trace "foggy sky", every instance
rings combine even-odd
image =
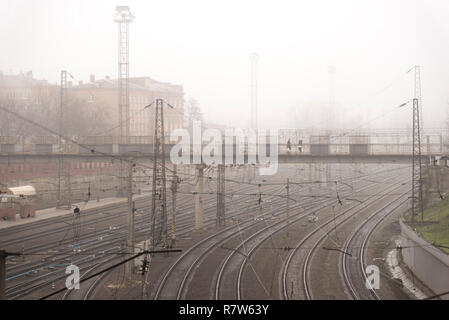
[[[413,97],[413,73],[405,74],[415,64],[421,65],[424,127],[443,127],[447,116],[449,97],[449,4],[448,0],[432,1],[248,1],[166,0],[162,1],[60,0],[1,0],[3,16],[0,25],[0,70],[7,74],[32,70],[36,78],[57,82],[60,70],[66,69],[79,80],[87,81],[91,72],[101,79],[107,75],[117,78],[117,25],[112,21],[116,5],[129,5],[136,18],[130,29],[130,76],[149,76],[155,79],[183,85],[187,99],[193,97],[199,101],[207,119],[232,126],[248,126],[250,118],[250,74],[249,57],[252,52],[259,53],[259,112],[261,126],[285,126],[292,109],[297,108],[300,122],[303,110],[309,106],[327,105],[329,100],[329,86],[328,65],[335,65],[337,72],[335,78],[335,104],[338,108],[337,113],[344,111],[347,126],[368,122],[370,127],[404,127],[411,124],[411,106],[399,109],[376,121],[368,120],[385,113]],[[318,116],[299,126],[306,127],[321,123],[323,119]]]

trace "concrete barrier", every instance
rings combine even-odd
[[[449,291],[449,255],[445,253],[422,238],[412,230],[400,219],[401,232],[403,245],[402,252],[403,259],[406,264],[413,273],[418,278],[437,294]],[[441,296],[441,299],[449,300],[449,295]]]
[[[0,208],[0,218],[1,220],[5,220],[14,221],[16,218],[16,209],[14,208]]]
[[[35,217],[35,213],[36,211],[34,206],[30,205],[21,205],[20,210],[20,216],[23,220],[25,218]]]

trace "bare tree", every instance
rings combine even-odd
[[[192,135],[193,127],[193,121],[203,121],[203,116],[199,102],[196,99],[190,98],[185,109],[185,123],[184,127],[188,129],[188,130]]]
[[[56,99],[55,95],[50,94],[37,102],[34,100],[12,100],[4,99],[0,101],[0,104],[7,109],[17,113],[26,118],[30,119],[46,128],[53,130],[57,129],[56,125],[55,103]],[[0,111],[0,116],[1,134],[5,136],[20,136],[43,135],[49,135],[48,131],[44,129],[26,122],[10,113],[4,111]]]
[[[95,105],[76,99],[68,100],[65,123],[66,129],[66,134],[74,136],[88,136],[96,134],[94,133],[105,131],[111,128],[113,125],[109,119],[112,119],[110,110],[104,106]]]
[[[31,124],[5,111],[0,111],[0,134],[3,136],[46,136],[51,135],[48,129],[57,132],[59,131],[59,119],[60,113],[59,98],[56,92],[45,96],[37,104],[33,101],[9,100],[0,100],[0,104],[7,109],[15,112],[41,125],[43,128]],[[92,107],[90,103],[83,102],[77,99],[71,99],[68,102],[65,112],[63,124],[65,128],[64,133],[71,136],[93,135],[95,132],[104,131],[112,127],[110,111],[104,106],[98,106]]]

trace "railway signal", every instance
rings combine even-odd
[[[142,273],[140,274],[144,275],[145,275],[145,274],[149,269],[147,258],[146,255],[142,263]]]

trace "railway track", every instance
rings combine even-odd
[[[241,299],[245,298],[243,295],[243,280],[245,268],[249,270],[253,275],[252,280],[253,282],[255,277],[258,283],[259,283],[259,287],[263,288],[266,294],[266,298],[272,298],[271,294],[268,291],[262,283],[253,267],[250,263],[251,258],[260,247],[271,238],[272,242],[274,243],[273,236],[278,233],[279,233],[288,226],[297,224],[304,217],[298,217],[287,222],[287,225],[283,225],[273,229],[269,232],[265,231],[265,236],[262,236],[259,241],[255,242],[253,246],[250,246],[250,249],[243,258],[240,256],[241,263],[237,263],[238,268],[238,273],[235,281],[237,282],[235,298],[231,296],[225,297],[226,299],[230,298]],[[315,213],[328,207],[328,204],[324,204],[319,207],[315,209]],[[285,274],[288,269],[288,262],[286,264],[287,268],[284,269],[283,283],[285,284],[286,280]],[[289,258],[300,248],[297,246],[294,251],[292,251],[287,259],[289,262]],[[370,186],[360,188],[357,192],[361,192],[365,190],[370,188]],[[305,237],[303,241],[306,241],[310,237],[310,233],[309,235]],[[282,256],[277,253],[277,258],[282,260]],[[314,232],[318,232],[322,228],[318,229],[318,227]],[[234,252],[233,256],[239,257]],[[284,289],[284,296],[286,293],[286,289]],[[345,211],[345,213],[349,211],[349,209]],[[217,300],[220,297],[216,296]],[[328,223],[332,222],[331,219]],[[272,247],[275,247],[273,244]]]
[[[397,190],[403,187],[404,182],[399,182],[391,188],[383,190],[363,201],[363,208],[361,203],[344,210],[332,219],[330,219],[320,225],[301,240],[296,246],[293,251],[289,254],[283,267],[281,287],[283,299],[290,299],[292,294],[295,293],[295,296],[307,299],[312,299],[313,297],[309,277],[310,264],[313,256],[322,242],[330,238],[330,233],[341,227],[381,199],[389,197],[389,193]],[[301,281],[288,281],[289,269],[301,270]],[[375,210],[373,216],[387,209],[388,205]],[[408,193],[406,192],[388,204],[395,203]],[[338,270],[327,270],[333,274],[338,273]],[[347,252],[345,248],[339,249],[340,252]],[[343,254],[343,258],[347,258],[347,254]],[[302,290],[302,295],[299,294],[298,290]],[[301,250],[301,255],[297,253]],[[298,287],[293,288],[294,284]],[[306,247],[310,243],[312,244]]]
[[[70,244],[73,244],[73,239],[67,238],[66,240],[57,242],[57,244],[53,242],[35,246],[28,249],[22,253],[31,256],[35,253],[41,253],[47,250],[53,250],[60,247],[64,248],[62,254],[67,254],[67,249],[72,252]],[[105,229],[101,231],[86,232],[78,239],[80,246],[87,243],[99,240],[101,241],[115,235],[111,234],[111,230]],[[185,223],[193,212],[192,205],[190,204],[183,207],[178,207],[178,211],[182,212],[178,216],[177,220],[180,232],[181,231],[192,224]],[[6,269],[9,273],[12,269],[16,270],[16,274],[11,275],[14,276],[18,273],[21,273],[31,269],[35,270],[47,266],[46,264],[31,264],[21,265],[22,270],[18,270],[16,266]],[[205,200],[205,206],[206,214],[211,212],[209,209],[215,208],[215,199],[210,197],[211,198]],[[123,224],[114,225],[114,234],[125,234],[127,225]],[[142,214],[140,218],[138,218],[136,222],[137,228],[143,223],[148,220],[149,222],[149,212]],[[58,259],[65,258],[58,255],[49,255],[46,259]],[[206,223],[216,219],[210,215],[206,215],[205,219]],[[139,212],[151,208],[148,206],[138,208]],[[39,232],[36,237],[40,236],[41,232]],[[125,216],[125,213],[120,215]]]
[[[208,250],[228,240],[229,237],[233,236],[241,230],[245,230],[254,226],[254,220],[248,219],[237,225],[232,225],[200,241],[183,253],[170,267],[161,280],[154,295],[154,299],[163,299],[169,297],[180,298],[187,279],[198,261],[205,256]],[[181,283],[177,280],[182,277]]]
[[[355,229],[346,242],[343,250],[346,252],[354,252],[355,259],[348,259],[347,254],[342,254],[342,268],[345,283],[347,286],[353,299],[357,300],[373,298],[377,300],[381,300],[381,298],[374,288],[370,285],[369,289],[365,284],[367,283],[367,277],[365,269],[367,265],[365,258],[370,237],[381,222],[386,218],[391,215],[408,200],[409,189],[401,196],[387,204],[382,209],[377,211],[372,214]]]
[[[81,285],[79,290],[67,290],[60,299],[63,300],[88,300],[99,283],[107,274],[106,272],[94,278],[90,279],[86,282],[84,282],[81,290]],[[103,261],[97,263],[86,271],[80,276],[80,280],[82,280],[93,273],[98,271],[101,266],[101,269],[106,268],[120,258],[120,256],[115,256],[107,258]],[[85,290],[84,288],[87,284],[87,288]]]
[[[86,293],[83,298],[85,300],[89,298],[96,287],[97,286],[99,285],[103,278],[107,276],[107,273],[105,273],[100,276],[94,279],[87,289]],[[191,228],[186,228],[186,230],[179,232],[180,236],[185,235],[189,232],[190,232]],[[210,219],[207,224],[213,224],[215,221],[215,217],[214,219]],[[234,215],[231,214],[229,217],[232,218]]]
[[[105,277],[107,275],[105,274],[104,273],[101,277],[97,277],[91,286],[89,286],[88,293],[85,295],[85,299],[87,299],[91,293],[95,290],[95,286],[96,286],[101,282],[101,278]],[[241,214],[238,209],[236,210],[232,210],[235,212],[228,212],[228,218],[233,218],[236,216],[241,216]],[[191,228],[185,228],[186,233],[190,232]],[[214,221],[215,223],[215,218],[213,218],[210,220],[211,225]],[[266,191],[272,191],[274,190],[270,189]],[[254,196],[254,194],[252,194],[248,197]],[[180,232],[181,236],[183,233],[184,232]],[[239,199],[242,200],[244,200],[244,198]]]
[[[60,277],[53,278],[43,281],[42,277],[54,276],[54,272],[50,272],[40,277],[13,286],[8,287],[7,292],[7,298],[14,299],[20,298],[40,288],[65,278],[65,275]],[[91,245],[85,250],[93,251],[104,250],[104,247],[110,248],[115,245],[120,244],[123,242],[126,236],[125,232],[115,239],[116,241],[102,242],[101,247],[92,247]],[[215,199],[210,199],[211,206],[207,208],[205,213],[210,213],[210,218],[208,215],[205,223],[207,227],[215,223],[215,217],[212,217],[212,210],[207,210],[215,207]],[[193,224],[188,222],[180,225],[178,234],[181,236],[190,231]],[[137,232],[141,228],[143,233],[137,233],[136,236],[142,236],[149,231],[149,223],[145,226],[139,225],[135,228]],[[90,268],[94,265],[94,261],[90,264],[80,266],[84,269]],[[59,256],[58,259],[70,259],[74,254],[71,253],[67,256],[63,257]],[[189,216],[192,212],[185,212],[184,216]],[[39,267],[44,267],[49,265],[39,265]],[[234,212],[234,215],[238,215],[238,212]],[[233,216],[231,211],[229,217]],[[248,198],[253,197],[250,194]],[[32,266],[36,268],[36,265]]]
[[[7,287],[6,291],[6,295],[7,299],[12,300],[18,299],[28,295],[40,289],[46,289],[50,288],[55,289],[58,282],[61,282],[65,285],[66,274],[60,270],[54,270],[56,271],[51,271],[45,274],[34,277],[30,280],[24,283],[23,282],[12,286]],[[80,272],[85,272],[99,263],[101,263],[105,260],[103,256],[102,259],[97,259],[97,262],[87,261],[79,261],[76,265],[80,268]],[[110,258],[110,254],[105,257]],[[114,248],[118,250],[121,248]],[[108,251],[111,252],[112,250]]]
[[[174,263],[170,267],[163,277],[161,281],[158,285],[154,297],[156,299],[163,299],[172,298],[181,299],[186,297],[189,283],[192,279],[194,274],[203,273],[196,270],[202,262],[218,248],[232,237],[235,237],[243,232],[248,231],[255,227],[255,222],[246,222],[239,224],[239,228],[231,231],[228,228],[225,233],[221,235],[213,235],[203,240],[188,250]],[[270,237],[273,232],[272,228],[277,226],[276,231],[280,231],[292,222],[289,220],[282,220],[275,225],[264,227],[260,233],[252,233],[248,241],[252,239],[256,239],[258,235],[265,233],[264,240]],[[241,256],[241,247],[232,250],[231,256]],[[264,212],[262,216],[270,216],[270,212]],[[284,211],[282,206],[274,211]],[[241,269],[244,270],[246,264],[243,262]],[[239,274],[240,280],[242,275],[242,270]],[[309,214],[307,213],[300,217],[302,218]],[[221,281],[220,273],[217,278]],[[194,282],[199,285],[199,280]],[[316,203],[310,208],[316,207]],[[220,298],[219,294],[214,297]],[[240,296],[237,292],[236,297]],[[295,218],[291,216],[289,219]],[[214,268],[209,266],[212,270]],[[258,243],[262,243],[260,240]]]
[[[8,289],[8,298],[20,298],[51,283],[62,280],[65,276],[57,278],[55,274],[50,272],[42,276],[47,276],[54,277],[45,282],[42,278],[35,282],[31,281],[28,285],[24,284],[19,284],[19,288],[15,286]],[[108,249],[123,243],[126,235],[125,231],[119,233],[117,232],[114,238],[107,241],[103,239],[101,245],[90,242],[85,243],[85,251],[91,251]],[[193,225],[189,219],[193,211],[185,209],[183,214],[179,215],[178,235],[181,236],[191,231]],[[245,206],[242,202],[246,199],[253,201],[255,193],[239,198],[240,207],[226,214],[229,218],[233,217],[240,218],[243,216],[242,212]],[[206,226],[214,225],[215,221],[214,213],[212,209],[215,208],[215,199],[211,197],[210,202],[211,206],[205,210]],[[90,270],[95,270],[95,266],[102,263],[97,257],[91,261],[81,264],[83,275],[86,276],[90,273]],[[283,201],[278,199],[271,203],[272,206],[277,206],[274,210],[267,212],[263,212],[260,218],[268,216],[279,218],[273,213],[284,210]],[[86,295],[80,298],[90,298],[96,287],[101,283],[102,277],[97,277],[88,281],[89,285]],[[248,224],[248,228],[244,230],[240,230],[240,232],[247,230],[250,233],[258,230],[251,231],[252,228],[257,229],[267,220],[263,220],[256,222],[253,218]],[[141,223],[137,228],[137,237],[145,235],[149,229],[149,224]],[[181,286],[187,288],[191,275],[183,278],[184,284]],[[177,292],[177,298],[182,298],[185,294],[185,288]],[[272,186],[272,188],[265,191],[270,192],[276,191],[279,186]],[[62,259],[60,258],[70,258],[70,255],[63,257],[57,255],[52,258]],[[142,215],[142,223],[150,216]],[[226,238],[225,236],[223,242],[216,241],[216,237],[210,244],[214,241],[218,243],[225,243]],[[244,223],[238,223],[238,228],[244,227]],[[83,240],[88,241],[91,234],[87,235]],[[236,189],[235,193],[242,193],[242,189]],[[192,263],[189,267],[193,270],[192,266],[197,263]],[[70,298],[71,294],[67,294],[66,298]],[[282,225],[288,225],[284,220]],[[197,262],[205,257],[203,255]],[[279,231],[285,227],[279,227]],[[254,191],[254,185],[247,190],[253,188]],[[329,191],[324,188],[324,192]],[[237,233],[233,233],[235,238]],[[203,252],[208,251],[203,248]],[[232,226],[225,229],[231,228],[236,226]],[[319,201],[315,201],[315,205]],[[292,206],[292,210],[296,207]],[[185,216],[185,221],[182,220]],[[304,188],[300,190],[306,190]],[[255,207],[251,209],[257,209]]]

